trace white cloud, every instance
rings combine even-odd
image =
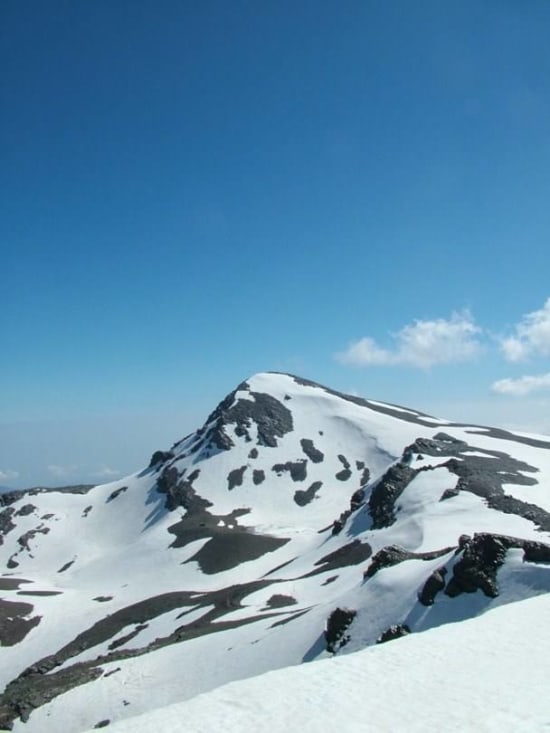
[[[476,325],[468,312],[453,313],[449,319],[438,319],[429,321],[417,320],[403,328],[392,336],[395,343],[393,349],[386,349],[378,345],[372,338],[366,337],[352,343],[347,350],[336,355],[337,360],[344,364],[356,366],[403,365],[426,369],[435,365],[466,361],[475,357],[482,350],[478,337],[482,330]]]
[[[542,375],[523,376],[517,379],[509,378],[496,381],[492,386],[492,391],[502,394],[517,396],[525,396],[536,391],[550,390],[550,372]]]
[[[19,472],[9,469],[5,469],[7,470],[0,470],[0,481],[9,481],[18,478],[19,474]]]
[[[525,315],[519,323],[515,326],[514,335],[501,339],[501,348],[506,360],[513,362],[518,362],[537,355],[546,356],[550,355],[550,297],[541,309]]]

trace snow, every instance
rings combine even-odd
[[[478,618],[448,625],[349,655],[268,673],[249,680],[231,683],[187,701],[119,722],[108,728],[113,733],[149,733],[154,730],[170,733],[209,733],[222,727],[226,733],[286,733],[291,730],[306,733],[334,729],[347,733],[364,730],[383,733],[423,733],[427,730],[452,732],[476,731],[491,733],[532,733],[550,729],[550,699],[546,693],[550,639],[545,631],[550,626],[550,597],[545,595],[498,608]]]

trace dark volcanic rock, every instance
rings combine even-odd
[[[250,459],[256,459],[258,456],[258,452],[257,448],[252,448],[249,453],[248,456]]]
[[[400,638],[407,635],[411,633],[410,628],[405,624],[397,624],[389,627],[379,638],[376,643],[378,644],[383,643]]]
[[[236,487],[242,485],[244,473],[247,468],[246,464],[240,467],[229,472],[227,477],[228,485],[228,490],[231,490]]]
[[[444,501],[459,495],[460,491],[461,490],[456,487],[452,488],[445,489],[440,498],[440,501]]]
[[[27,516],[31,514],[35,511],[36,507],[32,504],[27,504],[22,507],[16,512],[16,516]]]
[[[314,463],[321,463],[324,459],[324,454],[319,450],[315,447],[313,441],[310,439],[301,439],[300,442],[303,451],[306,456]]]
[[[383,548],[376,553],[364,574],[364,578],[371,578],[380,570],[384,568],[393,566],[407,560],[431,560],[442,556],[452,551],[455,547],[446,547],[436,551],[417,553],[409,551],[397,545],[390,545]]]
[[[175,457],[174,453],[170,451],[164,451],[158,450],[153,453],[149,465],[150,468],[157,466],[170,460]]]
[[[302,507],[307,505],[309,503],[315,498],[316,494],[322,486],[322,481],[317,481],[313,482],[307,490],[297,490],[294,495],[294,500],[297,505]]]
[[[342,481],[346,481],[350,478],[352,474],[351,470],[351,466],[349,462],[344,455],[340,454],[339,453],[338,458],[343,465],[343,469],[335,474],[336,479]]]
[[[113,491],[108,498],[107,497],[106,503],[108,503],[114,500],[121,494],[125,492],[128,488],[127,486],[123,486]]]
[[[425,606],[429,606],[433,605],[436,595],[445,588],[445,576],[447,573],[447,569],[443,567],[432,572],[420,592],[418,598],[420,603]]]
[[[390,526],[395,520],[395,503],[397,499],[417,474],[417,471],[406,464],[401,462],[391,466],[382,477],[373,489],[369,501],[369,512],[372,518],[372,525],[373,529],[379,529]]]
[[[266,608],[279,608],[286,607],[290,605],[295,605],[297,602],[295,598],[291,596],[282,594],[273,594],[268,600],[266,604]]]
[[[243,383],[225,398],[208,418],[206,424],[213,424],[204,437],[206,442],[211,441],[220,450],[227,450],[233,446],[233,442],[224,429],[226,425],[235,425],[236,434],[251,440],[249,429],[254,421],[257,428],[257,445],[272,447],[277,447],[277,439],[292,431],[293,427],[292,412],[284,405],[268,393],[251,392],[247,383]],[[236,399],[237,391],[249,391],[250,399]]]
[[[0,513],[0,545],[3,544],[3,536],[7,534],[15,528],[16,524],[12,522],[12,518],[15,513],[15,509],[10,507],[3,509]]]
[[[24,549],[30,552],[30,541],[38,534],[48,534],[51,530],[47,527],[40,526],[36,528],[28,531],[19,537],[17,541],[20,546]]]
[[[288,461],[284,464],[275,464],[271,469],[280,476],[283,472],[288,471],[293,481],[304,481],[307,476],[307,459],[301,459],[297,461]]]
[[[31,618],[27,618],[32,612],[34,607],[30,603],[7,601],[0,598],[0,646],[12,646],[22,641],[25,637],[33,628],[39,624],[41,617],[35,616]]]
[[[524,541],[509,536],[480,533],[464,543],[461,559],[454,564],[452,576],[448,582],[444,592],[449,596],[454,597],[464,592],[472,593],[480,589],[488,597],[498,597],[497,573],[498,569],[504,562],[507,550],[511,547],[523,547]]]
[[[166,508],[171,511],[180,505],[189,512],[194,513],[202,511],[213,505],[212,503],[198,495],[192,486],[193,482],[197,479],[200,473],[200,469],[196,469],[186,478],[180,476],[178,470],[174,467],[167,467],[162,472],[157,482],[157,490],[161,493],[166,494]]]
[[[327,620],[324,634],[326,642],[326,648],[329,653],[334,653],[348,642],[351,637],[346,633],[357,614],[356,610],[345,608],[336,608],[330,615]]]
[[[265,479],[265,473],[263,470],[259,469],[254,469],[253,472],[253,482],[256,486],[257,485],[261,484]]]

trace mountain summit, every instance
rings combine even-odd
[[[0,622],[1,664],[0,728],[31,733],[55,730],[76,733],[192,697],[227,682],[353,650],[479,615],[492,608],[550,591],[550,439],[437,419],[411,409],[345,395],[289,374],[261,373],[242,383],[218,405],[199,430],[153,455],[149,467],[118,482],[72,492],[36,491],[0,494]]]

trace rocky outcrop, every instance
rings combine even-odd
[[[330,615],[327,620],[324,634],[326,643],[326,650],[331,653],[335,653],[349,641],[350,637],[347,631],[357,614],[357,610],[346,608],[336,608]]]
[[[390,526],[394,523],[396,518],[395,511],[395,504],[397,499],[417,474],[418,472],[405,463],[400,462],[391,466],[373,488],[369,501],[369,512],[372,518],[372,529],[379,529]]]
[[[390,626],[386,631],[385,630],[382,634],[377,640],[376,643],[379,644],[383,643],[400,638],[407,635],[411,633],[410,628],[405,624],[398,624]]]
[[[371,578],[381,569],[393,566],[407,560],[430,560],[438,558],[452,551],[455,547],[446,547],[435,551],[415,553],[407,550],[398,545],[389,545],[378,551],[374,556],[370,564],[364,573],[364,578]]]

